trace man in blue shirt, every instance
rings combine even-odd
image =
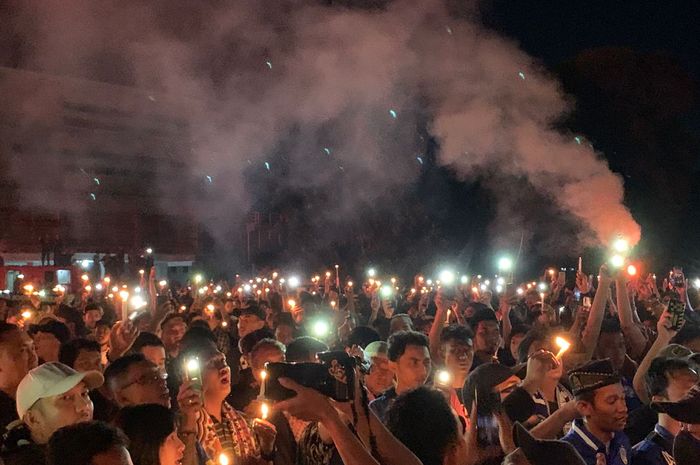
[[[676,402],[682,399],[698,381],[698,375],[685,359],[658,357],[653,360],[646,375],[646,382],[649,398],[656,402],[662,401]],[[647,437],[633,448],[632,457],[632,465],[669,465],[673,463],[673,445],[675,437],[680,431],[681,423],[664,413],[658,413],[658,422],[653,430]]]
[[[422,333],[414,331],[400,331],[389,336],[388,349],[389,367],[394,373],[396,380],[396,386],[389,389],[381,396],[370,403],[369,407],[381,421],[385,422],[386,412],[399,394],[409,390],[424,385],[431,370],[431,361],[428,338]]]
[[[564,436],[563,440],[572,444],[577,451],[588,465],[629,465],[631,461],[631,449],[629,440],[623,431],[627,420],[627,409],[624,390],[619,377],[608,358],[591,362],[571,372],[569,376],[577,408],[582,418],[574,420],[571,430]]]

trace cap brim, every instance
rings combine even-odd
[[[43,393],[40,398],[36,399],[35,403],[42,398],[47,398],[62,394],[70,390],[76,386],[81,382],[84,382],[88,390],[91,390],[100,387],[104,382],[104,377],[99,371],[88,371],[86,372],[79,372],[65,378],[61,381],[53,385],[47,392]],[[18,410],[18,415],[21,420],[27,412],[34,404],[33,404],[23,411]]]

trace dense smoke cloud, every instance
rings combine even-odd
[[[223,1],[21,0],[19,31],[34,45],[25,66],[47,72],[136,85],[183,102],[189,114],[192,155],[188,169],[198,179],[208,179],[210,192],[220,200],[209,204],[202,216],[217,237],[225,238],[231,224],[251,207],[250,176],[270,189],[308,192],[325,199],[324,206],[332,206],[332,215],[322,210],[314,215],[316,232],[360,220],[362,208],[396,196],[417,179],[423,166],[426,137],[434,136],[440,145],[436,161],[467,181],[490,171],[521,179],[578,223],[581,245],[605,243],[620,232],[636,243],[641,231],[623,204],[623,182],[590,146],[552,128],[570,107],[556,82],[513,44],[472,22],[451,18],[440,1],[395,0],[382,9],[355,9],[304,1]],[[497,198],[520,193],[497,189]]]

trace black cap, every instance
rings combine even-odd
[[[257,306],[257,304],[255,304],[241,309],[240,311],[240,315],[252,315],[257,316],[260,320],[265,321],[266,316],[264,311]]]
[[[621,378],[612,365],[610,359],[604,359],[590,362],[582,366],[571,371],[568,376],[574,396],[588,392],[594,391],[603,387],[620,382]]]
[[[700,423],[700,384],[695,384],[683,398],[676,402],[653,402],[651,405],[654,410],[661,413],[665,413],[680,422],[690,424],[696,424]]]
[[[585,465],[586,463],[573,446],[573,445],[567,442],[556,440],[547,440],[537,439],[530,434],[518,421],[514,426],[513,436],[516,447],[519,447],[529,462],[533,465]]]
[[[463,387],[462,392],[464,405],[469,413],[476,396],[478,415],[489,415],[495,411],[500,403],[500,398],[493,393],[493,388],[514,375],[513,369],[504,365],[497,363],[484,363],[472,371],[469,375]]]

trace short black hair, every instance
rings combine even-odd
[[[86,305],[83,311],[84,314],[88,312],[89,311],[96,310],[101,312],[104,313],[104,311],[101,306],[95,303],[90,303]]]
[[[423,346],[429,349],[429,340],[425,334],[415,331],[400,331],[391,335],[388,340],[388,357],[390,361],[397,361],[405,352],[407,345]]]
[[[60,362],[74,369],[74,365],[81,351],[94,352],[101,352],[101,347],[96,341],[83,338],[78,338],[61,344],[59,352],[59,362]]]
[[[388,410],[386,416],[386,425],[390,432],[418,457],[423,465],[442,465],[444,457],[451,445],[457,443],[459,436],[459,432],[455,415],[441,392],[426,386],[422,386],[403,393],[397,397]]]
[[[274,339],[274,333],[264,326],[263,328],[253,331],[248,334],[239,340],[239,349],[242,355],[248,355],[256,344],[261,341],[265,339]]]
[[[175,415],[170,409],[158,404],[145,404],[136,406],[126,407],[121,410],[114,422],[122,429],[129,439],[130,443],[129,448],[130,454],[135,464],[142,465],[159,465],[159,450],[169,435],[175,431]]]
[[[286,352],[286,347],[281,343],[275,339],[271,338],[265,338],[258,341],[252,348],[249,352],[249,355],[252,357],[254,353],[263,348],[270,347],[280,350],[284,355]]]
[[[162,340],[156,335],[152,333],[148,332],[141,332],[134,342],[131,348],[131,352],[140,352],[143,347],[164,347]]]
[[[451,341],[454,341],[466,344],[471,344],[473,339],[473,334],[471,330],[465,326],[456,324],[452,324],[444,328],[443,329],[440,334],[440,343],[444,344]]]
[[[351,331],[348,337],[347,341],[345,345],[349,347],[356,345],[362,348],[364,348],[371,343],[377,341],[381,340],[379,333],[374,329],[368,326],[358,326]]]
[[[700,339],[700,325],[687,322],[678,332],[674,337],[671,342],[679,344],[684,345],[696,339]]]
[[[532,329],[527,332],[520,345],[518,349],[518,363],[525,363],[528,358],[528,353],[531,346],[536,342],[547,341],[552,335],[547,331],[539,329]]]
[[[147,361],[144,355],[140,353],[134,353],[119,358],[110,364],[109,364],[104,373],[105,384],[111,391],[115,387],[118,380],[119,379],[127,375],[129,369],[133,365]]]
[[[39,332],[48,333],[52,334],[62,344],[63,344],[69,341],[71,337],[69,327],[64,323],[53,319],[41,324],[35,325],[31,325],[28,332],[33,335]]]
[[[94,456],[110,451],[115,448],[127,448],[128,440],[120,430],[106,423],[98,421],[89,421],[75,424],[58,429],[49,440],[47,451],[48,465],[92,465]]]
[[[685,359],[675,358],[658,357],[653,359],[645,376],[647,391],[650,398],[656,395],[661,395],[666,396],[666,391],[669,385],[669,377],[673,377],[677,373],[683,371],[687,371],[695,373],[689,362]]]
[[[172,320],[178,318],[182,319],[183,323],[186,323],[186,318],[184,314],[175,312],[169,312],[161,322],[160,325],[161,330],[168,323]]]
[[[328,345],[318,339],[308,336],[302,336],[296,338],[287,345],[286,358],[288,362],[300,362],[309,361],[316,353],[328,351]]]

